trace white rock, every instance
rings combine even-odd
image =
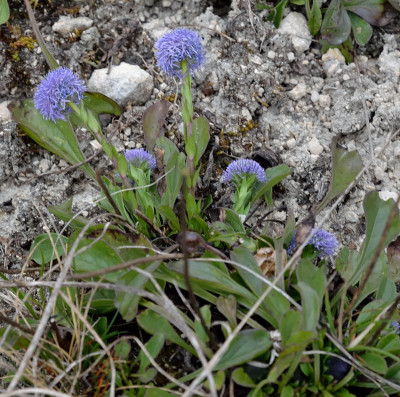
[[[274,59],[276,56],[276,52],[272,51],[268,51],[267,56],[269,59]]]
[[[311,35],[308,27],[306,18],[301,14],[296,12],[292,12],[285,17],[282,21],[278,30],[279,32],[284,33],[290,34],[293,46],[298,54],[302,53],[308,50],[311,44]]]
[[[296,145],[296,139],[292,138],[291,138],[286,141],[286,145],[288,148],[289,149],[293,149]]]
[[[82,44],[84,44],[86,48],[88,48],[92,50],[97,46],[99,45],[100,35],[99,30],[95,27],[91,27],[83,32],[80,39]]]
[[[378,62],[381,72],[386,72],[384,73],[392,74],[396,76],[400,76],[400,51],[397,51],[389,52],[389,46],[385,45],[383,50],[379,57]]]
[[[322,108],[329,108],[331,104],[331,99],[329,95],[319,95],[319,103]]]
[[[380,198],[385,201],[391,199],[393,199],[395,202],[398,198],[398,193],[385,190],[383,191],[378,192]]]
[[[86,30],[92,26],[94,22],[90,18],[84,17],[73,18],[65,16],[60,16],[59,20],[53,25],[52,30],[60,34],[61,35],[66,36],[70,33],[74,32],[76,29],[80,31]]]
[[[381,167],[377,166],[376,166],[374,171],[376,179],[381,181],[384,180],[385,174],[384,170]]]
[[[41,172],[46,172],[50,169],[50,165],[51,165],[49,160],[47,159],[44,159],[40,160],[38,167]]]
[[[334,60],[336,60],[343,64],[345,64],[345,59],[344,57],[338,48],[330,48],[326,53],[322,55],[322,62],[326,62]]]
[[[296,101],[300,99],[306,95],[307,91],[307,86],[303,83],[299,83],[290,91],[288,93],[289,98]]]
[[[318,102],[319,98],[319,93],[317,91],[313,90],[311,94],[311,101],[314,103]]]
[[[323,148],[321,144],[319,143],[318,139],[314,136],[311,140],[308,145],[308,149],[311,154],[319,156],[323,151]]]
[[[288,61],[291,62],[295,60],[295,56],[293,52],[288,52],[287,55]]]
[[[392,145],[394,146],[393,149],[393,154],[396,156],[400,156],[400,142],[396,142]]]
[[[107,74],[109,68],[99,69],[94,71],[88,82],[88,90],[96,91],[108,96],[115,101],[121,106],[125,106],[129,101],[134,105],[143,105],[151,96],[154,85],[152,76],[138,66],[122,62],[119,66],[112,66],[110,74]]]
[[[345,219],[350,222],[355,223],[359,221],[359,218],[357,214],[353,211],[347,211],[344,216],[345,216]]]
[[[252,120],[252,117],[250,112],[247,108],[243,108],[241,114],[242,112],[242,116],[248,121]]]
[[[257,65],[261,66],[263,62],[261,58],[257,55],[249,55],[249,61]]]
[[[323,68],[325,72],[328,77],[333,76],[342,72],[342,68],[345,64],[345,59],[343,55],[341,54],[340,50],[336,48],[331,48],[333,49],[330,49],[322,56]]]
[[[11,121],[12,119],[12,114],[8,108],[8,106],[11,102],[7,100],[0,103],[0,119],[3,121]]]

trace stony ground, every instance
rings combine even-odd
[[[209,120],[212,134],[207,162],[208,170],[202,182],[213,192],[216,202],[220,201],[223,190],[219,181],[222,170],[232,158],[257,156],[274,165],[279,161],[290,166],[294,172],[283,184],[275,200],[277,208],[284,205],[300,219],[306,215],[314,203],[322,199],[329,185],[331,141],[336,136],[340,144],[350,150],[358,149],[366,164],[372,157],[371,148],[376,153],[382,149],[390,134],[400,130],[400,21],[391,25],[391,30],[382,28],[375,31],[373,38],[366,48],[357,49],[357,63],[347,65],[339,52],[333,50],[322,56],[318,42],[309,37],[301,15],[291,14],[279,32],[255,10],[256,1],[240,0],[192,0],[180,1],[134,0],[96,0],[89,5],[87,1],[39,0],[35,13],[43,36],[50,50],[61,65],[71,68],[88,82],[95,70],[111,67],[111,71],[121,64],[137,65],[146,72],[146,95],[123,102],[124,112],[118,121],[105,117],[103,121],[106,134],[114,134],[113,142],[119,150],[143,146],[141,116],[145,107],[162,98],[172,99],[179,89],[177,82],[160,73],[155,64],[153,46],[158,37],[170,28],[182,26],[196,30],[202,36],[208,60],[193,84],[195,111]],[[8,105],[33,96],[35,87],[49,70],[37,45],[32,50],[15,44],[23,36],[33,36],[22,1],[11,0],[11,27],[1,26],[0,37],[0,201],[0,258],[4,267],[13,266],[25,258],[33,239],[49,224],[50,228],[60,228],[61,224],[46,213],[46,207],[73,198],[74,210],[83,210],[84,216],[95,211],[92,203],[99,193],[80,171],[61,172],[68,164],[40,148],[28,138],[22,135],[11,118]],[[397,197],[400,187],[400,139],[397,134],[324,227],[335,233],[343,245],[358,246],[363,236],[364,224],[362,201],[367,191],[378,190],[382,198]],[[181,127],[178,105],[172,105],[165,132],[172,139],[179,141]],[[86,134],[80,133],[79,138],[86,155],[93,155],[95,148]],[[100,157],[92,163],[108,172],[106,161]],[[287,212],[279,211],[270,216],[284,220]],[[83,17],[83,25],[76,25],[77,19]]]

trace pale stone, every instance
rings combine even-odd
[[[295,49],[298,54],[302,53],[308,50],[311,44],[311,35],[308,26],[306,18],[301,14],[297,12],[290,12],[282,21],[278,30],[279,32],[289,34],[291,37],[292,43]]]
[[[109,97],[115,101],[121,106],[125,106],[129,101],[134,105],[143,105],[148,101],[152,93],[154,86],[153,78],[150,74],[142,69],[138,66],[122,62],[120,65],[112,67],[108,75],[108,68],[95,70],[88,82],[88,89],[99,92]]]
[[[304,83],[300,83],[290,91],[288,93],[289,98],[296,101],[300,99],[306,95],[307,91],[307,87]]]
[[[93,25],[93,21],[89,18],[85,17],[72,18],[68,16],[60,16],[59,20],[53,25],[52,30],[60,34],[61,35],[66,36],[70,33],[72,33],[76,30],[83,31],[89,28]]]
[[[323,152],[323,148],[316,137],[313,137],[309,143],[308,145],[308,149],[311,154],[314,155],[318,156],[319,155]]]
[[[11,121],[12,119],[12,114],[8,108],[8,105],[12,102],[7,100],[0,103],[0,119],[3,121]]]

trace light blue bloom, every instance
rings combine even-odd
[[[311,239],[307,245],[313,245],[319,253],[318,255],[321,259],[326,256],[333,255],[338,245],[338,241],[334,235],[324,230],[319,228]],[[296,245],[296,231],[287,250],[288,254],[291,254],[294,249]],[[316,230],[312,229],[310,233],[314,232]]]
[[[141,168],[145,168],[149,170],[151,170],[155,169],[156,165],[156,161],[154,157],[150,153],[145,150],[141,148],[137,149],[135,149],[129,150],[125,152],[125,157],[128,163],[132,164],[134,167]]]
[[[158,67],[170,76],[176,76],[182,79],[181,61],[186,60],[189,73],[193,75],[195,71],[203,65],[205,60],[204,49],[199,36],[195,31],[179,28],[165,34],[159,38],[155,45],[157,51],[156,55]]]
[[[246,176],[250,176],[254,174],[259,182],[266,182],[267,179],[264,170],[256,161],[248,159],[242,159],[231,162],[222,176],[222,183],[234,182],[238,180],[243,180]]]
[[[83,94],[86,89],[84,82],[74,73],[69,69],[61,66],[60,68],[50,71],[39,85],[34,95],[34,103],[35,107],[47,121],[51,119],[55,123],[57,119],[66,120],[65,116],[72,110],[68,106],[68,102],[72,101],[77,105],[83,98]]]

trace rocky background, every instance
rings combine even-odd
[[[269,165],[284,163],[292,168],[293,174],[283,182],[275,198],[276,207],[287,207],[300,221],[315,203],[323,198],[329,185],[331,141],[334,137],[349,150],[357,149],[366,164],[383,149],[390,135],[394,134],[386,148],[343,201],[324,228],[334,233],[343,245],[358,247],[363,237],[365,223],[362,202],[367,191],[377,190],[382,198],[397,198],[400,186],[400,21],[394,21],[388,29],[377,28],[372,39],[365,48],[357,48],[356,62],[348,65],[338,50],[331,50],[322,56],[318,42],[310,37],[304,16],[288,9],[279,31],[262,19],[265,14],[255,11],[256,0],[137,0],[53,1],[40,0],[34,13],[47,46],[60,64],[70,68],[85,80],[90,90],[103,92],[123,106],[124,114],[117,120],[107,116],[102,119],[104,131],[119,151],[144,146],[141,119],[144,109],[159,99],[179,99],[179,83],[160,73],[155,63],[154,44],[158,37],[168,30],[180,26],[196,30],[201,35],[206,51],[206,64],[193,83],[195,111],[209,120],[212,134],[201,183],[202,187],[211,191],[215,202],[225,202],[219,176],[230,160],[243,157],[261,159]],[[25,259],[33,239],[47,227],[56,230],[63,225],[46,211],[46,207],[73,198],[74,209],[87,216],[96,211],[93,201],[100,194],[95,185],[80,170],[64,171],[68,164],[38,146],[18,130],[10,112],[14,103],[32,97],[36,86],[48,71],[41,49],[30,38],[34,36],[22,1],[10,0],[11,24],[0,28],[0,258],[4,268],[19,266]],[[178,104],[172,104],[166,126],[166,135],[180,143],[182,128]],[[98,149],[86,132],[77,131],[84,153],[89,157]],[[103,157],[99,156],[91,162],[105,173],[113,171]],[[287,210],[280,210],[270,215],[275,219],[286,220]]]

